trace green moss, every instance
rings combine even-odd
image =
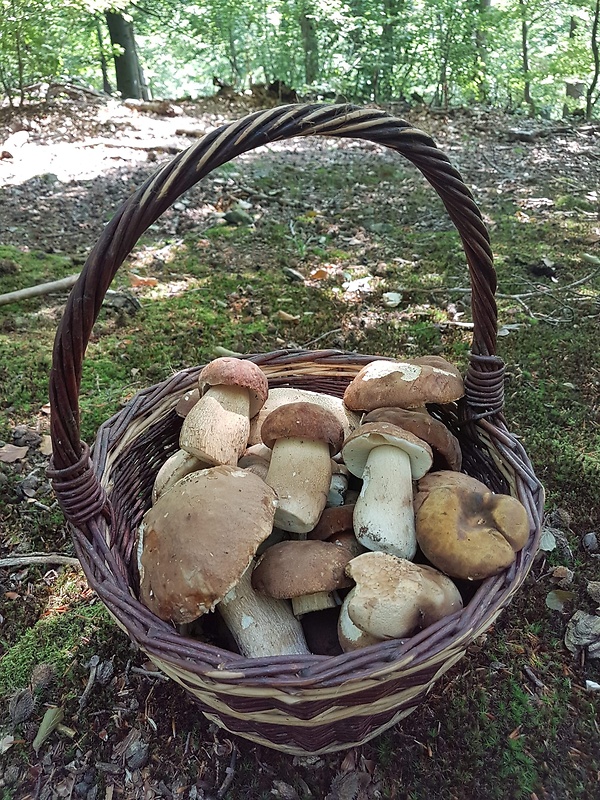
[[[37,621],[34,626],[23,632],[21,638],[4,655],[0,661],[0,683],[3,693],[7,694],[17,688],[26,686],[33,668],[39,663],[48,663],[54,667],[58,676],[63,676],[81,648],[87,646],[90,639],[98,640],[114,635],[114,626],[105,607],[99,603],[74,603],[65,611],[53,612]]]

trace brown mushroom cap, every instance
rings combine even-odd
[[[326,540],[333,536],[346,532],[353,533],[353,520],[354,504],[346,504],[348,505],[334,506],[325,508],[316,526],[307,535],[309,539],[322,540]]]
[[[424,554],[439,570],[453,577],[471,580],[477,580],[498,574],[513,562],[516,554],[527,542],[530,530],[527,512],[523,505],[512,496],[472,491],[460,486],[448,486],[432,490],[424,500],[416,515],[417,540]]]
[[[200,398],[200,392],[198,388],[194,388],[185,392],[176,404],[175,410],[178,415],[185,418],[189,412],[198,401]]]
[[[423,502],[430,492],[437,488],[458,486],[464,488],[468,491],[483,493],[491,491],[484,483],[466,474],[450,470],[440,470],[427,473],[418,481],[418,490],[414,502],[415,515]]]
[[[353,556],[349,549],[332,543],[313,540],[282,541],[266,550],[252,573],[252,584],[255,590],[279,599],[287,599],[320,592],[331,592],[339,588],[351,586],[353,582],[345,575],[345,567]]]
[[[181,479],[167,492],[159,497],[155,505],[144,515],[139,534],[140,562],[140,600],[161,619],[181,623],[190,622],[213,608],[238,581],[262,541],[271,533],[276,504],[276,496],[272,489],[254,474],[231,466],[219,466],[192,473]]]
[[[377,408],[365,415],[363,423],[389,422],[413,434],[429,444],[434,452],[434,456],[438,453],[451,470],[460,470],[462,461],[462,455],[459,441],[444,424],[427,413],[395,407]]]
[[[222,385],[237,386],[248,390],[250,402],[250,417],[255,416],[266,401],[268,394],[268,381],[264,372],[253,361],[231,357],[221,357],[210,362],[204,367],[199,376],[199,390],[202,395],[212,386]]]
[[[452,364],[439,357],[428,356],[409,360],[399,361],[377,360],[371,362],[361,369],[346,389],[343,400],[349,409],[369,411],[388,406],[407,408],[419,407],[427,403],[443,404],[452,402],[463,396],[464,390],[462,378],[458,370]]]
[[[335,415],[314,403],[297,402],[281,406],[270,413],[263,423],[261,430],[261,439],[267,447],[272,448],[277,439],[286,439],[290,438],[323,441],[329,445],[330,455],[334,455],[340,450],[344,436],[344,430],[342,425]]]

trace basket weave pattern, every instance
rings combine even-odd
[[[497,312],[494,297],[496,282],[488,236],[480,214],[461,177],[428,135],[378,110],[348,106],[298,105],[259,112],[212,132],[159,170],[119,209],[94,248],[70,296],[56,338],[50,384],[53,461],[49,473],[61,505],[71,525],[74,544],[89,582],[121,627],[158,667],[193,695],[208,718],[232,732],[287,753],[324,753],[350,747],[372,738],[410,713],[423,699],[439,677],[460,659],[469,644],[489,627],[525,579],[538,546],[544,493],[521,444],[507,429],[503,416],[503,363],[496,355]],[[496,491],[514,494],[527,508],[531,532],[529,541],[508,571],[482,582],[464,609],[406,640],[394,640],[335,657],[304,656],[252,659],[180,635],[137,600],[138,578],[133,555],[138,524],[151,502],[151,488],[160,465],[177,449],[181,421],[174,409],[179,398],[195,383],[201,367],[193,367],[139,393],[122,410],[101,426],[92,453],[80,440],[78,397],[85,349],[106,292],[116,272],[145,230],[184,192],[214,168],[255,147],[287,137],[317,135],[362,138],[396,150],[418,167],[440,196],[461,237],[471,279],[474,332],[464,398],[459,404],[431,410],[458,436],[463,454],[463,470]],[[333,351],[282,351],[248,356],[265,371],[271,388],[289,385],[339,396],[363,365],[379,357]]]

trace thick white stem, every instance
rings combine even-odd
[[[274,489],[278,497],[278,505],[274,522],[275,526],[284,530],[302,534],[306,534],[314,528],[325,507],[331,481],[331,462],[328,445],[324,442],[305,439],[290,438],[277,440],[274,445],[270,464],[265,482]]]
[[[317,592],[292,598],[292,610],[295,616],[299,618],[309,613],[323,610],[327,608],[335,608],[337,604],[332,593],[325,592]]]
[[[211,464],[223,464],[235,466],[247,446],[250,425],[249,418],[249,394],[247,389],[229,386],[217,386],[208,390],[193,407],[183,421],[179,442],[180,447],[198,458]]]
[[[274,599],[254,591],[251,584],[251,575],[254,565],[253,561],[237,584],[221,601],[217,607],[243,655],[249,658],[283,655],[301,655],[310,653],[300,622],[294,617],[290,605],[286,601]]]
[[[384,445],[372,449],[370,453],[362,476],[363,482],[361,492],[355,506],[353,520],[355,535],[358,541],[370,550],[378,550],[411,560],[415,556],[417,547],[413,506],[412,476],[409,456],[397,447]]]

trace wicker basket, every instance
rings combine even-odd
[[[236,735],[291,754],[332,752],[363,743],[401,720],[419,705],[439,677],[461,658],[469,644],[490,626],[525,579],[538,546],[544,492],[521,445],[507,429],[503,416],[503,362],[496,355],[497,314],[494,297],[496,282],[488,236],[477,207],[459,175],[428,135],[379,110],[318,104],[286,106],[253,114],[212,132],[160,169],[121,207],[96,244],[70,296],[56,338],[50,384],[53,460],[50,474],[58,499],[71,525],[76,551],[91,586],[129,637],[168,675],[194,696],[207,717]],[[177,449],[181,420],[173,410],[179,398],[194,384],[201,367],[185,370],[140,393],[99,429],[93,452],[80,441],[78,397],[84,353],[104,297],[116,271],[149,226],[186,190],[216,167],[253,148],[276,140],[309,135],[355,137],[390,147],[414,163],[439,194],[462,239],[471,277],[474,332],[464,400],[457,405],[432,410],[460,438],[465,472],[485,482],[493,490],[515,495],[526,506],[530,520],[531,538],[508,571],[482,582],[464,609],[406,640],[394,640],[336,657],[311,656],[252,659],[182,636],[137,601],[137,577],[132,557],[136,528],[150,503],[152,483],[160,465]],[[379,357],[333,351],[281,351],[248,356],[265,370],[271,387],[290,385],[341,396],[347,384],[364,364]]]

